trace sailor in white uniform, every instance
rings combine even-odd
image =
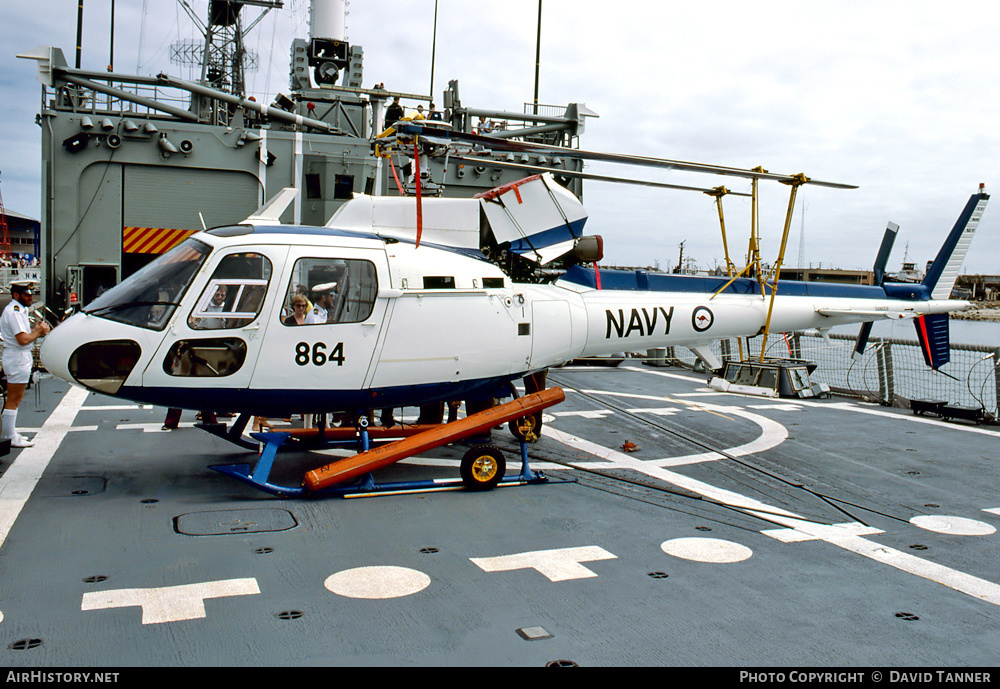
[[[43,321],[31,326],[28,310],[33,301],[33,282],[18,282],[11,285],[12,298],[0,317],[0,337],[4,346],[1,362],[7,381],[7,394],[2,416],[2,429],[0,437],[11,440],[12,447],[29,447],[33,444],[17,432],[16,427],[17,412],[31,374],[32,364],[32,346],[35,341],[49,332],[49,326]]]
[[[306,317],[306,324],[323,324],[329,322],[330,317],[333,315],[330,310],[333,306],[333,302],[336,295],[335,290],[337,285],[336,281],[317,285],[312,290],[315,296],[315,305],[313,309]]]

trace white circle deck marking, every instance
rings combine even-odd
[[[348,598],[367,599],[390,599],[414,594],[426,588],[431,582],[430,577],[422,572],[408,568],[392,566],[370,566],[341,571],[332,575],[325,580],[324,585],[331,592]]]
[[[911,518],[910,523],[920,528],[938,533],[967,536],[977,536],[990,535],[996,532],[995,527],[984,522],[967,518],[944,515],[922,515]]]
[[[663,403],[684,405],[691,409],[722,415],[728,414],[745,419],[759,426],[762,432],[756,439],[742,445],[718,451],[710,451],[684,456],[642,460],[648,464],[663,468],[681,466],[724,459],[730,457],[739,457],[762,452],[777,446],[787,439],[788,432],[785,426],[768,418],[736,406],[715,405],[701,402],[697,404],[672,398],[672,397],[589,389],[581,391],[588,394],[648,400]],[[636,411],[650,411],[655,413],[656,410],[632,410]],[[606,459],[601,453],[596,456]],[[547,427],[543,426],[543,435]]]
[[[690,537],[669,540],[662,543],[661,548],[666,554],[683,559],[709,563],[733,563],[742,561],[751,557],[753,553],[751,549],[743,545],[719,539]]]

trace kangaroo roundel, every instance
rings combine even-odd
[[[703,332],[710,328],[714,321],[714,316],[711,310],[703,306],[697,306],[692,313],[692,324],[694,329],[699,332]]]

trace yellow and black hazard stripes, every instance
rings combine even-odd
[[[122,253],[162,254],[174,247],[196,231],[191,230],[145,227],[123,227]]]

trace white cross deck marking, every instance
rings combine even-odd
[[[594,577],[599,576],[579,563],[584,562],[613,559],[618,559],[615,555],[597,546],[582,547],[537,551],[487,558],[469,558],[472,562],[486,572],[512,571],[522,569],[535,569],[551,581],[555,582]]]
[[[205,599],[260,594],[256,578],[244,578],[158,588],[136,588],[84,593],[80,607],[84,611],[130,607],[142,607],[142,625],[206,618],[206,612],[204,603]]]
[[[552,417],[564,417],[573,416],[590,419],[602,419],[613,414],[612,410],[603,409],[601,410],[565,411],[557,412],[551,412]]]
[[[661,407],[659,408],[635,408],[626,410],[630,413],[645,413],[652,414],[656,416],[672,416],[681,411],[678,407]]]
[[[808,521],[788,511],[662,468],[549,427],[543,427],[543,434],[567,445],[609,460],[618,467],[631,469],[744,511],[765,520],[793,529],[799,533],[794,540],[817,539],[931,581],[939,583],[986,602],[1000,606],[1000,585],[917,557],[879,544],[861,537],[857,526],[827,525]]]
[[[123,431],[126,430],[140,430],[144,433],[167,433],[171,431],[163,428],[163,422],[141,422],[137,423],[121,423],[117,424],[115,430]],[[191,421],[189,422],[179,422],[177,428],[194,428],[197,422]]]

